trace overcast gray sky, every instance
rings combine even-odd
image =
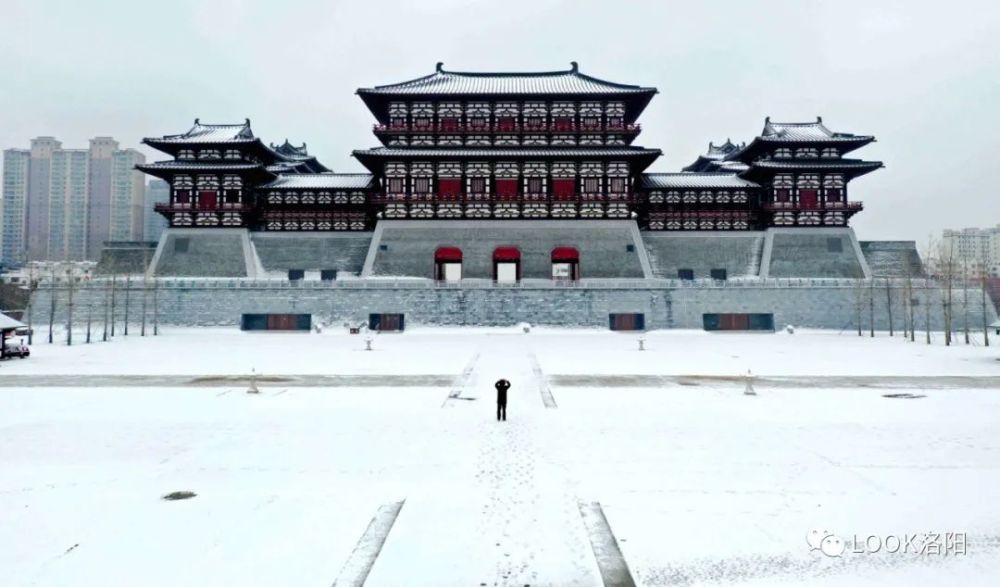
[[[876,135],[878,141],[857,154],[885,162],[887,167],[852,183],[852,198],[863,200],[867,209],[852,222],[862,239],[924,239],[942,228],[999,224],[996,171],[1000,132],[1000,8],[995,1],[835,0],[694,1],[556,0],[505,1],[435,0],[393,2],[317,0],[250,1],[246,0],[0,0],[0,81],[0,147],[27,147],[32,136],[55,135],[68,147],[83,147],[90,136],[111,135],[132,147],[143,137],[185,131],[196,116],[206,122],[252,120],[255,133],[268,141],[307,141],[310,151],[336,171],[361,171],[350,150],[375,144],[370,115],[353,91],[358,87],[401,81],[431,73],[437,60],[458,71],[521,71],[567,69],[571,60],[579,61],[582,72],[613,81],[655,86],[660,90],[641,119],[644,129],[636,144],[662,148],[665,154],[651,170],[672,171],[690,162],[713,140],[749,140],[760,130],[765,115],[781,121],[811,120],[818,114],[834,130]]]

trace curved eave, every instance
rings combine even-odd
[[[389,101],[410,101],[450,99],[462,101],[491,101],[510,100],[514,101],[537,100],[549,100],[557,98],[571,99],[575,101],[592,100],[620,100],[626,104],[626,114],[625,121],[630,124],[635,122],[658,91],[656,88],[640,88],[632,92],[586,93],[446,93],[437,92],[415,93],[395,93],[381,92],[376,88],[360,88],[356,92],[381,125],[389,123],[388,107]]]
[[[202,174],[206,173],[250,175],[262,178],[273,178],[274,174],[266,170],[261,164],[231,164],[221,163],[217,164],[205,163],[186,164],[173,162],[159,162],[157,163],[136,165],[134,168],[145,173],[168,181],[178,174]]]
[[[760,153],[769,151],[779,147],[811,147],[819,149],[833,147],[840,149],[842,155],[851,152],[876,141],[873,136],[843,137],[833,137],[826,139],[810,140],[757,136],[745,147],[725,157],[726,160],[736,160],[750,164]]]
[[[745,179],[766,178],[771,177],[778,173],[785,172],[829,172],[842,173],[849,180],[867,174],[884,167],[883,162],[867,161],[849,161],[839,160],[828,162],[817,162],[795,161],[783,162],[763,161],[753,164],[750,169],[739,175]]]
[[[168,138],[148,137],[141,140],[141,143],[168,154],[175,155],[179,150],[187,148],[210,148],[215,147],[220,149],[229,148],[240,145],[246,146],[261,142],[258,138],[248,139],[236,139],[221,141],[203,141]]]

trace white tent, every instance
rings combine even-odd
[[[12,318],[0,312],[0,330],[6,330],[19,328],[26,327],[26,324]]]

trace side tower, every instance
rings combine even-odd
[[[174,160],[138,165],[137,169],[166,181],[170,187],[170,200],[166,203],[157,204],[155,210],[166,217],[171,227],[249,227],[253,220],[252,187],[275,177],[266,167],[276,162],[277,156],[254,136],[248,119],[242,124],[203,124],[196,118],[193,127],[183,134],[143,139],[143,143],[172,156]]]
[[[440,62],[433,74],[402,83],[359,89],[358,94],[378,120],[373,130],[383,147],[354,151],[354,156],[374,174],[381,187],[374,199],[383,218],[442,219],[618,219],[632,217],[638,175],[661,154],[660,150],[631,146],[640,129],[635,122],[657,89],[614,83],[581,74],[575,62],[569,70],[538,73],[475,73],[446,71]]]
[[[144,143],[172,156],[174,160],[136,166],[149,174],[166,180],[170,187],[170,201],[156,205],[156,210],[167,218],[171,227],[241,227],[271,231],[364,231],[373,228],[375,215],[370,206],[369,196],[375,185],[371,174],[335,174],[306,151],[306,144],[295,146],[286,139],[282,145],[265,145],[251,130],[249,120],[242,124],[203,124],[196,118],[193,128],[183,134],[143,139]]]
[[[769,226],[846,226],[850,217],[863,209],[862,202],[849,200],[847,184],[853,179],[883,167],[881,162],[849,158],[845,155],[874,141],[875,137],[830,131],[818,116],[816,122],[800,123],[776,123],[767,118],[761,134],[743,148],[727,156],[716,164],[723,167],[736,163],[748,166],[739,176],[761,185],[763,189],[762,207],[764,222]]]

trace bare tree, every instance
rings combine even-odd
[[[862,335],[862,314],[864,291],[862,278],[858,278],[855,282],[854,294],[855,300],[855,313],[857,333],[860,338]]]
[[[48,327],[48,343],[53,344],[53,327],[56,309],[56,276],[54,267],[51,271],[50,279],[51,279],[49,291],[50,291],[50,307]]]
[[[109,301],[110,287],[109,282],[106,281],[104,285],[103,324],[102,337],[102,341],[108,341],[108,323],[110,306]]]
[[[126,274],[125,294],[124,311],[124,325],[123,332],[124,336],[128,336],[129,314],[129,307],[131,283],[131,274]]]
[[[931,282],[930,277],[925,277],[924,284],[924,303],[925,317],[926,339],[926,344],[931,345]]]
[[[141,318],[140,336],[145,336],[146,332],[147,301],[148,295],[148,290],[146,277],[144,273],[142,284]]]
[[[153,332],[154,336],[158,335],[158,279],[153,275]]]
[[[28,342],[29,346],[33,344],[33,320],[32,316],[33,312],[33,300],[38,287],[38,282],[35,276],[35,268],[33,264],[29,268],[28,298],[26,307],[27,315],[28,337]]]
[[[68,296],[67,311],[67,336],[66,340],[67,346],[72,346],[73,318],[73,313],[75,282],[75,277],[72,272],[72,268],[66,269],[67,279],[67,292]]]
[[[909,338],[910,342],[915,342],[915,327],[914,304],[913,271],[912,266],[907,269],[905,284],[907,301],[907,310],[909,326]]]
[[[989,337],[988,330],[989,332],[987,297],[987,280],[986,273],[983,271],[981,282],[981,299],[982,321],[984,340],[984,346],[989,347]]]
[[[874,299],[875,295],[875,280],[873,278],[869,280],[869,309],[870,331],[870,337],[874,338],[874,313],[875,303]]]
[[[967,261],[963,256],[962,271],[963,293],[963,327],[965,344],[971,344],[970,338],[969,325],[968,289],[968,282]]]
[[[111,284],[111,302],[110,315],[111,333],[111,337],[115,336],[116,307],[116,275],[112,273]]]
[[[894,329],[892,309],[892,301],[890,280],[887,276],[885,279],[885,288],[887,304],[887,309],[889,333],[890,337],[894,336]]]
[[[87,344],[91,343],[91,333],[92,321],[93,305],[92,296],[88,296],[87,312],[86,329],[86,342]]]

